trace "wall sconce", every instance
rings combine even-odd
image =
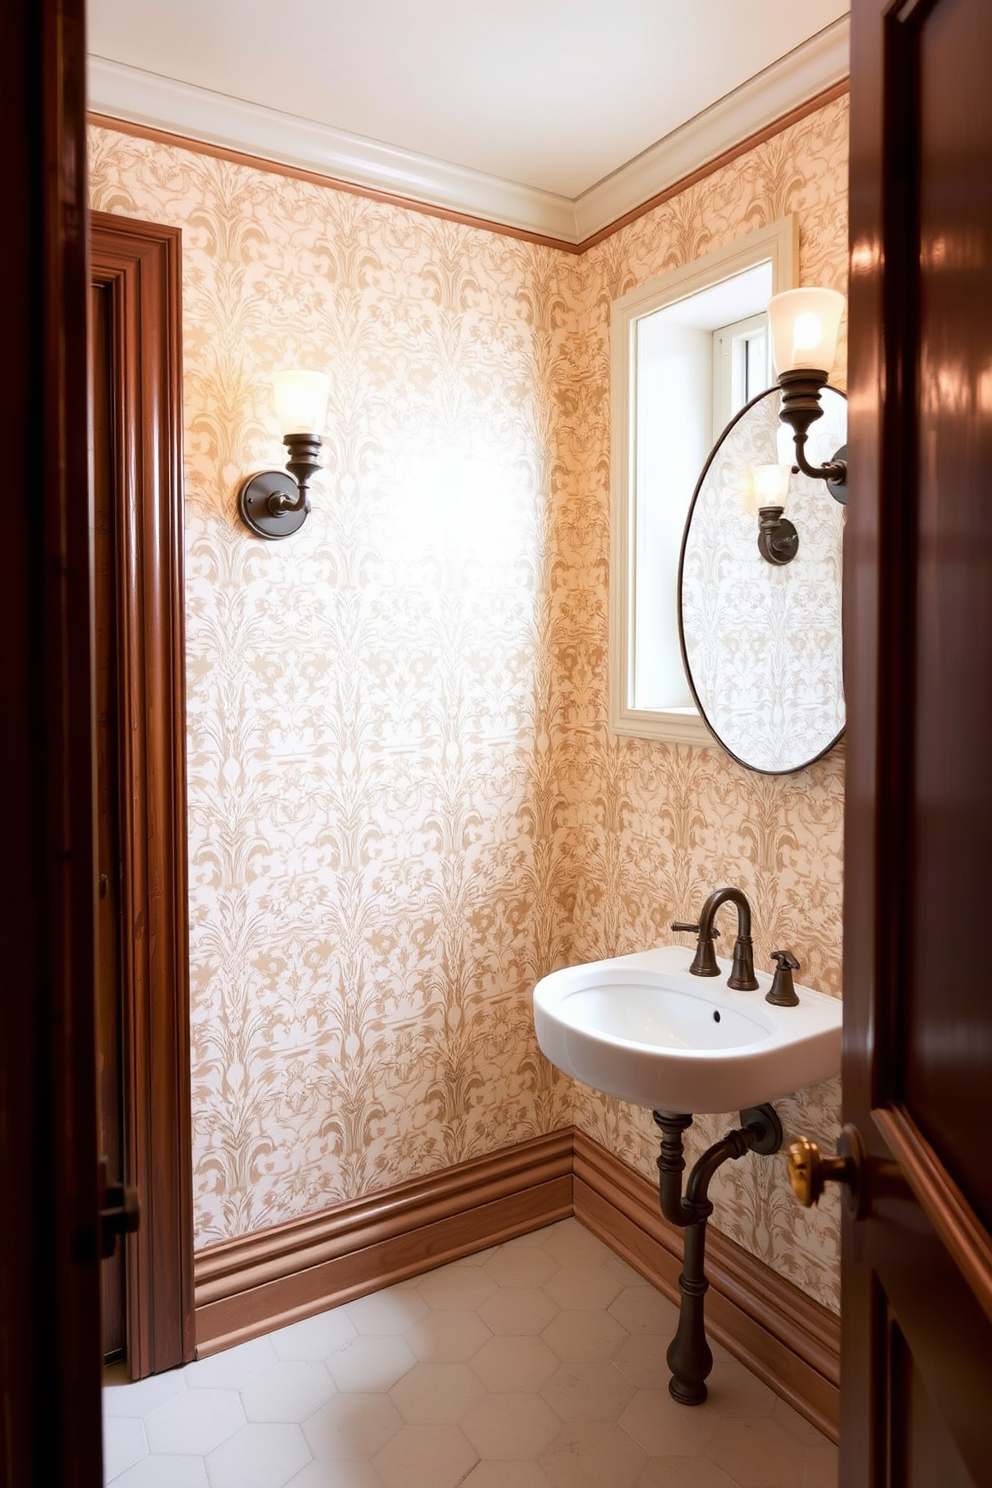
[[[774,360],[782,393],[781,420],[793,427],[797,470],[812,478],[824,480],[835,499],[846,505],[847,446],[842,446],[828,463],[816,468],[807,462],[804,451],[810,425],[821,416],[820,390],[826,385],[835,354],[840,321],[844,306],[844,296],[834,290],[823,288],[803,288],[780,293],[772,297],[768,305]]]
[[[757,544],[762,557],[770,564],[780,566],[790,563],[796,555],[799,545],[799,536],[794,524],[783,516],[788,492],[790,469],[789,465],[768,464],[752,466],[750,472],[751,502],[756,507],[759,520]]]
[[[256,535],[271,540],[283,539],[299,530],[310,511],[308,488],[310,478],[320,467],[317,458],[326,421],[329,381],[325,374],[295,370],[277,373],[274,377],[276,408],[284,442],[290,453],[285,469],[269,469],[246,478],[239,489],[238,500],[240,514],[247,525]]]

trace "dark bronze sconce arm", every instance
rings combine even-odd
[[[292,503],[282,504],[286,498],[279,498],[277,506],[273,507],[270,500],[270,510],[286,511],[299,509],[304,505],[308,505],[308,490],[310,478],[321,468],[317,457],[322,440],[312,434],[285,434],[283,441],[291,454],[286,463],[286,467],[298,486],[298,496]]]
[[[828,381],[827,372],[802,368],[781,373],[778,380],[782,391],[781,421],[791,425],[794,435],[796,464],[793,468],[794,473],[804,473],[808,478],[824,480],[836,500],[846,505],[847,446],[842,446],[835,454],[833,460],[815,467],[806,459],[805,452],[809,427],[823,412],[819,393]]]
[[[846,485],[847,465],[846,454],[847,446],[842,446],[835,454],[834,459],[819,466],[812,466],[805,457],[806,433],[796,433],[795,438],[796,463],[793,469],[794,473],[802,473],[813,479],[823,479],[830,485]]]
[[[256,535],[272,540],[284,538],[299,530],[310,511],[309,482],[320,467],[317,457],[322,441],[316,436],[306,433],[292,433],[284,436],[284,443],[289,451],[285,474],[282,470],[267,470],[248,478],[239,490],[239,508],[243,519]]]

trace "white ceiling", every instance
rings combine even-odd
[[[190,101],[200,92],[218,108],[235,100],[332,133],[338,142],[351,137],[452,165],[572,201],[758,75],[801,56],[796,50],[847,15],[845,0],[599,0],[89,0],[88,13],[91,79],[94,108],[139,116],[142,79],[146,98]],[[167,102],[148,110],[148,120],[170,128]],[[114,109],[114,88],[128,93],[132,107]],[[163,80],[188,87],[164,91]],[[170,126],[184,133],[184,120],[177,117]]]

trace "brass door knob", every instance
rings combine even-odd
[[[787,1159],[789,1180],[797,1201],[806,1208],[817,1205],[827,1182],[840,1182],[847,1188],[847,1204],[850,1211],[857,1218],[863,1213],[865,1165],[863,1144],[856,1127],[844,1126],[838,1141],[838,1156],[824,1157],[815,1142],[803,1137],[789,1145]]]

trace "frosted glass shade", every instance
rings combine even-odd
[[[325,425],[330,381],[325,374],[298,370],[275,373],[274,380],[277,416],[282,435],[306,434],[322,438]]]
[[[756,508],[775,506],[784,508],[787,500],[791,470],[790,465],[770,464],[759,464],[751,467],[750,476],[750,483]]]
[[[775,367],[778,374],[798,369],[814,369],[828,374],[834,361],[840,321],[845,302],[844,296],[837,291],[825,288],[802,288],[773,295],[768,304]]]

